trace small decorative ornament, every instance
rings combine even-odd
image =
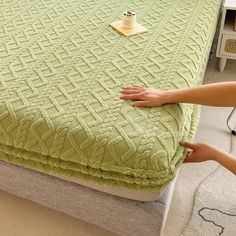
[[[136,22],[136,13],[133,11],[125,11],[123,15],[123,19],[120,21],[116,21],[112,23],[110,23],[110,27],[111,26],[122,34],[126,36],[132,36],[141,33],[146,32],[147,30],[146,28]]]
[[[135,28],[136,24],[136,13],[131,11],[126,11],[128,12],[125,12],[123,16],[122,27],[127,29],[131,29]]]

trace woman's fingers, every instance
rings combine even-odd
[[[186,163],[191,162],[192,156],[193,151],[188,151],[183,162]]]
[[[131,105],[138,106],[146,106],[151,107],[160,106],[166,103],[164,100],[165,98],[161,91],[160,90],[151,88],[135,87],[131,86],[133,87],[126,87],[122,88],[120,98],[122,99],[139,100],[140,102],[145,101],[145,103],[134,103]]]
[[[140,86],[130,86],[128,87],[122,87],[122,89],[130,89],[128,90],[137,89],[146,89]]]
[[[119,91],[123,94],[130,94],[139,93],[143,90],[135,89],[127,89]]]
[[[132,94],[124,95],[120,96],[121,99],[125,99],[136,100],[142,100],[143,96],[143,94],[141,93],[135,93],[137,94]]]
[[[196,150],[197,146],[198,145],[190,143],[186,142],[182,142],[184,141],[180,142],[180,145],[185,148],[190,148],[188,149]]]
[[[192,162],[192,158],[189,156],[185,158],[183,162],[184,163],[188,163]]]
[[[135,93],[140,92],[145,90],[145,88],[133,86],[134,87],[123,87],[121,91],[120,92],[124,94]]]
[[[135,102],[131,104],[132,106],[143,107],[148,107],[149,106],[148,102],[144,101],[138,101],[136,102]]]

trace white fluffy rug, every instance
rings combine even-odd
[[[212,173],[202,181],[196,192],[194,205],[193,208],[192,217],[188,224],[183,231],[182,236],[216,236],[220,235],[225,236],[236,236],[236,177],[228,171],[222,167],[219,167]]]

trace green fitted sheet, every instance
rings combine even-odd
[[[107,185],[142,191],[153,191],[162,190],[174,177],[183,160],[184,150],[178,144],[180,140],[193,140],[198,120],[199,110],[197,106],[178,104],[167,105],[157,108],[133,108],[129,102],[118,99],[121,86],[137,85],[168,90],[177,88],[197,86],[201,78],[200,74],[215,31],[222,0],[129,0],[9,0],[0,2],[0,159],[18,165],[54,175],[77,178],[81,180],[92,181],[102,185]],[[124,11],[128,9],[136,10],[138,22],[147,28],[149,32],[128,38],[121,35],[110,27],[109,23],[119,19]]]

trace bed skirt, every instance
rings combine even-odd
[[[152,202],[143,202],[125,199],[95,190],[70,182],[35,171],[0,161],[0,189],[23,198],[33,201],[47,207],[64,213],[82,220],[96,225],[116,233],[119,235],[132,236],[144,236],[142,235],[156,236],[161,235],[166,219],[174,189],[174,182],[169,186],[158,201]]]

